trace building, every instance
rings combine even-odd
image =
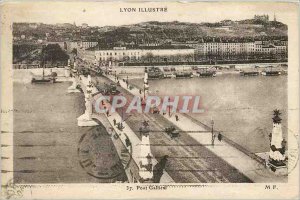
[[[96,59],[95,55],[95,51],[93,51],[82,49],[78,48],[80,49],[77,49],[77,56],[86,62],[90,64],[94,64]]]
[[[97,46],[98,44],[98,42],[96,41],[81,41],[78,43],[78,47],[81,48],[86,49]]]
[[[58,44],[59,45],[61,49],[65,49],[65,43],[61,41],[48,41],[47,40],[46,45],[51,44]]]
[[[88,24],[86,23],[82,23],[82,26],[80,26],[84,29],[88,28]]]
[[[232,26],[222,26],[220,27],[216,27],[215,29],[217,30],[230,31],[232,30]]]
[[[129,48],[124,46],[105,49],[99,49],[94,47],[94,51],[89,51],[87,50],[89,59],[94,62],[105,63],[111,61],[115,63],[121,62],[136,63],[175,63],[201,61],[225,61],[242,60],[271,59],[283,60],[287,59],[288,52],[287,39],[270,39],[260,40],[240,38],[233,38],[229,39],[219,38],[203,38],[197,41],[177,42],[172,41],[169,45],[158,45],[140,46],[134,45]],[[91,47],[97,43],[87,44],[82,50],[87,49],[89,44]],[[80,46],[85,43],[79,42]]]
[[[176,45],[185,45],[191,47],[195,49],[195,57],[199,60],[204,60],[215,59],[219,60],[240,59],[249,59],[257,57],[264,58],[269,58],[275,55],[280,54],[280,58],[287,58],[287,40],[265,40],[243,39],[232,39],[210,38],[206,38],[198,41],[188,42],[183,43],[177,42]]]
[[[254,20],[262,21],[266,23],[267,22],[269,21],[269,15],[255,15],[254,18]]]
[[[78,49],[79,45],[79,42],[77,41],[66,41],[65,43],[66,49],[69,53],[70,52],[74,49]]]
[[[29,23],[29,27],[33,29],[37,29],[38,25],[39,24],[33,23]]]
[[[180,47],[182,48],[174,47],[159,47],[155,46],[150,48],[143,47],[145,48],[128,49],[125,47],[115,47],[112,49],[100,50],[96,50],[95,53],[96,59],[99,61],[119,61],[124,62],[122,61],[134,62],[139,61],[154,62],[166,62],[187,61],[191,62],[194,61],[194,56],[195,50],[192,48],[187,48]]]

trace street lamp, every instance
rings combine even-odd
[[[212,139],[212,143],[213,145],[214,137],[214,128],[213,130],[214,126],[214,121],[211,117],[211,127]]]
[[[169,104],[169,118],[171,115],[171,106]],[[170,96],[168,99],[168,102],[170,102],[171,98],[170,100]]]

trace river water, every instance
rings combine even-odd
[[[123,171],[120,171],[120,175],[113,178],[93,177],[90,169],[84,168],[80,165],[80,161],[84,161],[90,159],[99,164],[102,172],[103,172],[110,167],[121,163],[110,137],[107,133],[105,128],[101,125],[94,127],[77,127],[77,117],[84,113],[84,95],[80,93],[67,94],[67,88],[72,84],[67,82],[52,84],[45,84],[17,83],[15,82],[13,86],[14,100],[14,134],[13,138],[14,146],[14,176],[15,182],[22,183],[81,183],[90,182],[99,183],[121,181],[127,180]],[[87,155],[86,159],[78,156],[78,150],[80,138],[85,134],[85,141],[96,131],[99,137],[89,145],[94,145],[91,151],[98,151],[91,155]],[[94,154],[98,156],[93,158]],[[107,156],[109,152],[110,157]],[[85,165],[90,164],[86,162]]]
[[[205,112],[200,114],[189,114],[194,118],[210,126],[212,118],[214,122],[214,128],[223,132],[224,135],[253,152],[264,152],[269,151],[269,134],[272,130],[272,125],[273,109],[279,109],[282,113],[282,121],[284,137],[287,135],[287,76],[269,77],[260,76],[252,77],[244,77],[237,75],[228,75],[230,74],[209,78],[175,79],[149,80],[150,93],[155,94],[160,96],[165,95],[199,95],[201,99],[201,106]],[[128,82],[141,87],[142,87],[142,79],[133,79]]]

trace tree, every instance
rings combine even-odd
[[[57,44],[48,44],[45,48],[44,46],[41,53],[42,59],[42,64],[43,66],[45,62],[50,61],[51,63],[51,64],[59,62],[63,62],[66,63],[69,58],[69,57],[66,53],[66,52],[62,50],[60,46]]]
[[[147,53],[146,54],[146,60],[148,60],[151,64],[153,59],[153,56],[154,58],[153,53],[149,52]]]
[[[193,60],[194,56],[193,54],[187,54],[185,55],[184,56],[185,60],[189,63]]]
[[[181,58],[180,54],[176,54],[175,56],[174,54],[174,58],[175,62],[179,62],[180,60],[180,56]]]

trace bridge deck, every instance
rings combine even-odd
[[[194,131],[194,133],[186,133],[191,137],[200,144],[206,147],[210,151],[221,159],[225,161],[233,167],[232,172],[235,169],[249,178],[252,182],[286,182],[288,177],[277,176],[271,173],[265,168],[263,164],[242,152],[233,146],[224,141],[215,140],[214,146],[211,145],[212,141],[211,133],[207,132],[207,134],[201,132],[206,131],[204,128],[187,117],[177,112],[180,120],[176,121],[175,117],[166,115],[160,115],[164,118],[170,122],[175,125],[180,129],[184,131]],[[143,92],[141,95],[139,92],[139,88],[134,87],[131,90],[127,89],[126,83],[120,80],[120,84],[122,88],[133,95],[143,97]],[[109,75],[107,76],[111,81],[115,81],[115,77]],[[214,166],[209,166],[212,167],[214,170]],[[196,132],[199,131],[199,133]]]

